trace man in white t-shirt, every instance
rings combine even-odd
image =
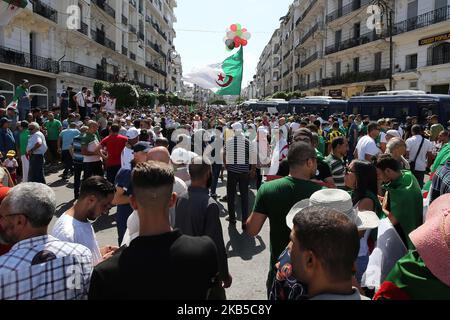
[[[432,162],[432,158],[433,144],[429,140],[422,137],[421,133],[422,129],[421,129],[420,125],[413,125],[411,130],[413,136],[406,140],[407,150],[407,156],[410,164],[415,161],[414,168],[411,164],[411,170],[418,181],[421,188],[423,187],[424,183],[424,178],[426,171],[427,167],[431,166]]]
[[[81,91],[76,94],[73,98],[76,105],[78,109],[78,111],[81,117],[82,122],[83,121],[87,114],[86,109],[86,94],[88,89],[85,87],[83,87]]]
[[[379,136],[380,132],[377,122],[371,122],[368,126],[368,134],[359,140],[355,149],[355,159],[370,161],[372,161],[372,158],[377,156],[382,151],[377,147],[375,139]]]
[[[85,180],[81,186],[79,199],[72,208],[67,211],[58,219],[53,228],[51,235],[63,241],[80,244],[90,249],[92,253],[94,265],[110,257],[119,248],[110,246],[99,248],[94,230],[90,221],[94,221],[102,215],[107,215],[112,206],[112,202],[115,190],[115,186],[102,177],[96,176]]]
[[[131,162],[134,158],[133,146],[137,143],[139,142],[139,132],[136,128],[132,127],[126,132],[126,135],[128,139],[128,142],[121,154],[121,168],[124,169],[131,169]]]

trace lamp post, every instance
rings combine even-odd
[[[389,78],[389,90],[393,92],[393,10],[391,6],[390,5],[390,1],[388,0],[376,0],[376,4],[380,7],[383,14],[383,16],[387,16],[388,29],[389,35],[389,47],[390,57]],[[380,29],[377,28],[377,34],[379,29],[381,33],[383,32],[382,28]]]

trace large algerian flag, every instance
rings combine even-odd
[[[204,67],[196,70],[193,72],[183,77],[183,80],[190,83],[195,84],[205,89],[209,89],[213,91],[218,95],[241,95],[241,90],[243,71],[243,51],[242,46],[237,53],[231,56],[221,63],[213,64]]]
[[[6,26],[12,19],[15,16],[24,8],[28,5],[28,1],[26,0],[1,0],[0,3],[0,26]]]

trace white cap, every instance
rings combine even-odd
[[[134,127],[130,128],[127,132],[126,135],[130,140],[135,139],[139,137],[139,131]]]
[[[394,137],[401,138],[400,133],[396,130],[388,130],[386,133],[386,135],[389,135]]]
[[[235,123],[231,125],[233,126],[231,126],[234,131],[242,131],[242,124],[238,122]]]

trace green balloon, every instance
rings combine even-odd
[[[242,32],[241,30],[238,30],[236,33],[237,36],[240,37],[241,37],[243,33]]]
[[[242,30],[242,26],[240,24],[236,24],[237,28],[237,31],[241,31]]]

